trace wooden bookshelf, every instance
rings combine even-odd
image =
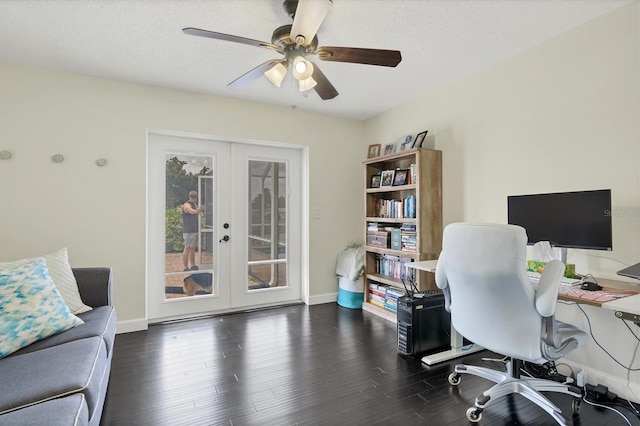
[[[419,148],[365,160],[365,253],[364,298],[363,309],[396,323],[396,313],[389,309],[379,307],[371,302],[369,290],[371,285],[382,285],[404,290],[403,280],[399,277],[387,275],[381,271],[381,263],[395,265],[387,274],[396,275],[407,269],[402,266],[402,262],[417,261],[436,259],[441,250],[442,226],[442,151]],[[404,228],[401,249],[392,249],[390,243],[385,247],[366,244],[372,224],[377,224],[378,232],[391,232],[390,228]],[[413,179],[407,183],[395,186],[371,187],[372,176],[390,170],[413,170]],[[433,273],[416,271],[415,283],[420,290],[436,289]],[[389,210],[381,209],[381,205],[388,206],[390,202],[395,208]],[[405,251],[415,247],[415,251]],[[411,232],[415,226],[415,235]]]

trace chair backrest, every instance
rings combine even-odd
[[[436,269],[436,283],[449,297],[452,323],[456,330],[468,339],[485,348],[504,355],[526,360],[538,360],[541,356],[541,341],[542,319],[535,306],[535,293],[526,273],[526,254],[527,236],[524,228],[512,225],[460,223],[453,223],[444,228],[443,247]]]

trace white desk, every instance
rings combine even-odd
[[[559,299],[568,300],[578,303],[585,303],[597,306],[614,311],[616,317],[635,322],[640,324],[640,294],[633,295],[602,303],[560,296]],[[475,345],[467,349],[463,349],[463,337],[456,331],[452,324],[451,329],[451,349],[446,351],[426,356],[422,358],[422,362],[430,365],[482,350],[484,348]],[[437,264],[437,260],[427,260],[429,261],[411,262],[406,264],[406,266],[420,270],[435,273]],[[613,280],[597,280],[604,285],[616,285],[621,283]]]
[[[463,344],[463,336],[458,333],[451,324],[450,343],[451,349],[441,352],[425,356],[421,360],[424,364],[430,365],[445,361],[476,352],[485,349],[475,344],[464,347]],[[415,269],[434,273],[437,265],[437,260],[427,260],[429,261],[409,262],[405,266]]]

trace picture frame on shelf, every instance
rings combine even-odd
[[[412,147],[415,148],[421,148],[423,144],[425,139],[428,132],[428,130],[426,130],[417,134],[414,142]]]
[[[381,176],[380,172],[375,174],[371,176],[370,184],[370,188],[379,188],[381,185]]]
[[[393,182],[392,186],[397,186],[406,185],[408,180],[408,169],[397,169],[399,170],[395,170]]]
[[[388,155],[394,153],[396,145],[392,143],[390,144],[386,144],[384,150],[384,155]]]
[[[399,152],[407,150],[412,148],[413,146],[413,136],[411,135],[407,135],[400,138],[399,139],[397,143],[397,147],[396,152]]]
[[[367,158],[374,158],[380,156],[381,144],[373,144],[368,146],[368,154]]]
[[[396,170],[386,170],[381,172],[381,182],[380,187],[388,187],[393,186],[395,171]]]

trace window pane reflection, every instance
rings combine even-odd
[[[264,288],[287,286],[286,275],[287,242],[286,229],[286,163],[250,160],[249,165],[249,186],[248,191],[250,211],[249,216],[248,257],[249,261],[248,270],[248,289],[253,290]]]

